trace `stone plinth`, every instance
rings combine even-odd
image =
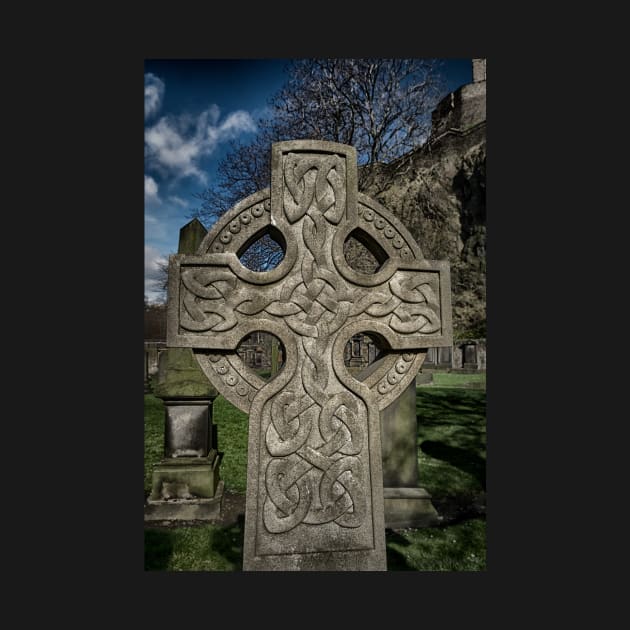
[[[395,529],[431,527],[439,522],[439,516],[431,500],[431,495],[422,487],[404,487],[394,488],[384,487],[385,524],[387,528]]]
[[[164,457],[152,471],[152,491],[145,507],[145,520],[214,520],[220,517],[224,483],[220,480],[219,469],[221,457],[217,450],[216,426],[212,422],[212,405],[217,392],[203,373],[190,348],[171,348],[163,349],[159,355],[155,395],[165,402]],[[194,219],[180,230],[179,249],[180,254],[192,254],[208,232],[198,220]]]
[[[220,519],[224,486],[224,482],[220,479],[212,498],[174,499],[166,500],[158,500],[148,499],[144,514],[145,521],[191,521],[195,520],[214,521]]]
[[[424,527],[438,523],[438,514],[431,502],[431,495],[418,485],[418,458],[416,402],[416,382],[414,379],[400,396],[381,412],[381,436],[383,456],[383,471],[385,526],[389,528]]]

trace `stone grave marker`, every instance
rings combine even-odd
[[[197,361],[209,379],[225,397],[249,415],[248,469],[243,570],[386,570],[380,413],[412,383],[429,347],[451,344],[450,272],[447,261],[427,261],[407,230],[380,204],[357,191],[356,149],[337,143],[303,140],[272,144],[272,186],[237,203],[207,234],[194,256],[177,255],[170,258],[167,342],[170,347],[193,348]],[[235,350],[242,338],[259,329],[275,335],[284,346],[284,365],[275,378],[266,383],[247,368]],[[364,381],[356,380],[344,366],[343,351],[348,340],[362,331],[379,337],[390,349]],[[284,258],[276,268],[259,273],[241,265],[239,256],[267,233],[284,249]],[[344,259],[343,244],[350,235],[363,242],[382,265],[375,273],[366,274],[353,270]]]
[[[190,348],[168,347],[161,351],[154,394],[163,400],[165,408],[164,456],[152,470],[152,490],[145,506],[144,516],[146,521],[167,520],[214,520],[220,516],[224,485],[220,477],[220,456],[217,449],[216,425],[212,423],[212,408],[217,392],[199,366]],[[196,218],[181,228],[178,251],[182,254],[193,254],[208,232]]]

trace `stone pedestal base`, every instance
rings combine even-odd
[[[439,521],[439,516],[431,501],[431,495],[423,488],[417,487],[389,488],[385,487],[384,493],[385,527],[392,529],[429,527],[436,525]]]
[[[150,521],[176,520],[183,521],[201,520],[208,521],[215,521],[220,518],[224,486],[224,482],[222,480],[218,483],[214,497],[210,498],[156,500],[148,499],[144,512],[144,521]]]
[[[216,450],[212,449],[207,457],[188,457],[166,458],[153,468],[152,491],[145,507],[145,520],[151,521],[162,520],[215,520],[220,517],[224,483],[219,478],[219,468],[220,458]]]
[[[220,457],[215,449],[211,449],[207,457],[188,457],[166,458],[154,467],[152,475],[152,490],[149,498],[151,501],[203,499],[214,498],[219,481],[219,463]]]

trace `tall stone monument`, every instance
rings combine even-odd
[[[427,261],[407,230],[380,204],[357,191],[356,149],[337,143],[303,140],[272,144],[272,186],[241,201],[220,220],[206,236],[194,256],[177,255],[170,258],[167,343],[172,347],[191,348],[206,376],[225,397],[249,415],[248,470],[243,570],[386,570],[380,413],[412,383],[429,347],[451,345],[450,269],[446,261]],[[257,330],[270,332],[281,341],[285,351],[283,368],[267,383],[248,369],[235,351],[241,339]],[[364,381],[356,380],[344,366],[344,347],[354,334],[363,332],[376,336],[389,349]],[[267,233],[284,249],[284,258],[276,268],[259,273],[241,265],[239,256]],[[361,241],[379,261],[381,267],[372,275],[355,271],[344,258],[343,244],[351,236]]]
[[[212,421],[212,408],[217,392],[200,368],[190,348],[168,347],[160,352],[157,380],[153,393],[164,401],[165,410],[164,457],[152,470],[152,490],[145,507],[145,520],[214,520],[220,516],[224,484],[219,475],[220,457],[217,449],[216,428]],[[179,254],[193,254],[208,232],[196,218],[180,229]]]

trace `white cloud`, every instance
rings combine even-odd
[[[153,201],[159,203],[161,203],[158,193],[158,186],[154,179],[150,176],[145,175],[144,179],[145,201]]]
[[[232,112],[219,125],[220,111],[217,105],[213,104],[195,118],[188,114],[162,117],[156,124],[145,130],[145,157],[151,166],[177,178],[188,176],[195,177],[203,183],[207,184],[207,177],[199,168],[200,159],[213,153],[219,143],[235,138],[243,132],[252,132],[256,130],[256,126],[250,114],[242,110]]]
[[[161,106],[166,84],[160,78],[150,73],[146,73],[144,76],[145,81],[144,94],[145,119],[158,112]]]
[[[246,131],[254,132],[256,130],[256,126],[249,113],[239,109],[238,111],[231,113],[223,123],[219,127],[221,134],[226,137],[230,137]]]
[[[168,197],[168,201],[174,204],[178,205],[182,207],[187,207],[189,204],[185,201],[179,197],[175,195],[173,195]]]
[[[155,248],[145,244],[145,274],[154,278],[160,271],[159,264],[168,264],[168,258],[162,254]]]
[[[150,241],[163,241],[169,237],[169,223],[164,217],[158,216],[145,211],[144,220],[145,218],[145,240]]]
[[[168,264],[168,260],[166,256],[162,255],[158,250],[150,246],[145,245],[145,284],[144,291],[150,301],[159,301],[163,295],[162,282],[163,284],[164,273],[160,268],[159,264]]]

